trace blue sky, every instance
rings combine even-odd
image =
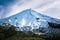
[[[0,0],[0,5],[4,5],[5,6],[9,4],[10,3],[14,2],[14,0]]]
[[[0,19],[3,18],[5,18],[16,14],[26,9],[29,9],[30,8],[38,12],[52,17],[60,19],[60,0],[0,0]]]

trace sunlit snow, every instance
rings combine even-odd
[[[25,26],[26,22],[27,21],[23,18],[21,21],[21,27]]]

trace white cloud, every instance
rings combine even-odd
[[[10,5],[5,9],[8,10],[8,12],[6,11],[6,15],[3,18],[8,17],[16,14],[26,9],[28,9],[31,8],[34,9],[36,11],[42,13],[49,16],[54,17],[54,18],[59,18],[60,16],[59,15],[60,15],[59,9],[60,10],[60,0],[20,0],[14,4]],[[57,14],[57,15],[54,15],[54,14]],[[58,13],[58,14],[57,13]]]
[[[43,14],[56,18],[60,19],[60,0],[53,0],[52,2],[46,3],[48,4],[41,6],[40,8],[34,9],[38,12],[41,12]]]

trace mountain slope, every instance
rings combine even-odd
[[[7,21],[10,19],[10,20],[15,21],[17,19],[19,21],[20,21],[25,18],[27,21],[30,19],[30,22],[32,19],[30,18],[33,18],[34,22],[36,18],[41,18],[39,19],[45,20],[49,22],[51,22],[60,23],[60,20],[58,19],[53,18],[42,14],[30,9],[26,9],[28,10],[25,10],[15,15],[8,17],[9,18],[0,19],[1,22],[2,20],[6,22]],[[28,17],[29,19],[27,20]],[[13,23],[13,22],[12,21],[12,23]]]
[[[19,29],[23,29],[27,31],[27,30],[38,29],[40,28],[38,27],[43,27],[48,28],[49,27],[48,22],[52,22],[55,23],[60,24],[60,20],[58,19],[53,18],[42,14],[30,9],[26,9],[28,10],[25,10],[15,15],[8,17],[9,18],[0,19],[0,25],[2,23],[6,23],[6,22],[11,24],[15,26],[21,28]]]

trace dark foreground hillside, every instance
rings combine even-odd
[[[8,24],[10,25],[4,25],[2,26],[1,24],[0,29],[0,40],[60,40],[60,33],[47,35],[37,35],[29,31],[30,32],[27,32],[23,31],[25,32],[20,31],[16,31],[16,28],[12,25]]]

